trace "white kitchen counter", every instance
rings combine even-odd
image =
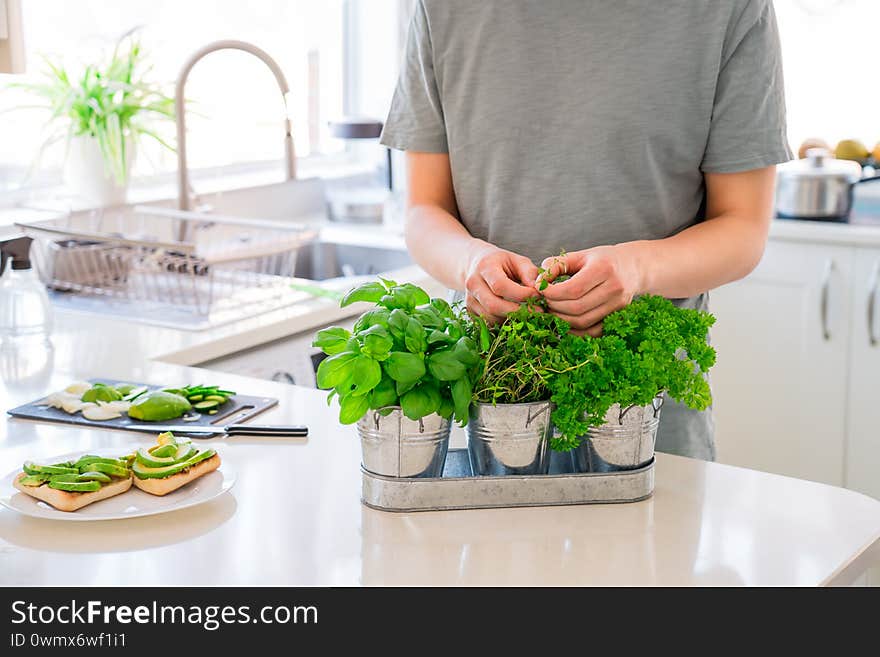
[[[223,458],[238,471],[238,482],[231,493],[209,504],[161,516],[100,523],[68,523],[27,518],[6,509],[0,510],[0,585],[282,585],[481,584],[810,585],[851,583],[880,558],[880,501],[843,489],[717,464],[659,454],[654,497],[635,504],[395,514],[368,509],[360,504],[359,445],[353,427],[341,427],[319,391],[159,362],[156,358],[172,353],[176,363],[195,362],[250,346],[268,325],[291,334],[304,330],[302,320],[265,317],[204,334],[131,324],[107,318],[59,313],[56,320],[54,361],[35,371],[1,364],[0,398],[7,409],[81,378],[105,377],[171,384],[215,382],[243,393],[278,397],[281,404],[258,419],[264,422],[309,424],[308,441],[220,439]],[[122,452],[154,440],[148,435],[4,419],[0,419],[0,475],[19,467],[26,458],[40,459],[71,451],[118,446]]]

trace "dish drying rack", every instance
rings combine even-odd
[[[39,276],[48,287],[57,291],[155,304],[203,317],[215,312],[236,309],[252,304],[262,304],[291,294],[290,279],[294,274],[299,248],[318,238],[318,231],[300,224],[217,216],[159,207],[137,206],[131,210],[82,212],[44,221],[16,224],[33,240],[32,259]]]

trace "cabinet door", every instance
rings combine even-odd
[[[857,249],[853,286],[854,291],[850,356],[848,431],[846,463],[846,486],[880,499],[880,249]]]
[[[719,361],[712,372],[718,458],[722,462],[837,485],[843,485],[848,349],[854,248],[770,241],[760,264],[749,277],[711,292],[710,307],[718,319],[712,334]]]

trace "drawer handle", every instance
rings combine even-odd
[[[829,341],[832,337],[829,325],[829,301],[831,279],[835,266],[833,259],[828,259],[822,279],[822,286],[820,304],[820,312],[823,336],[824,340]]]
[[[272,375],[271,380],[277,382],[284,382],[292,385],[296,384],[294,376],[288,372],[284,371],[277,371]]]
[[[878,290],[878,285],[880,285],[880,260],[874,266],[870,279],[867,308],[868,322],[868,330],[869,342],[872,347],[877,346],[880,340],[876,332],[875,321]]]

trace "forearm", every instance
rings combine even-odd
[[[763,253],[769,227],[769,215],[765,221],[746,220],[735,214],[718,216],[695,225],[674,236],[665,239],[625,243],[618,246],[631,252],[636,262],[640,280],[638,293],[662,295],[671,298],[690,297],[739,279],[751,272],[758,263]]]
[[[414,259],[428,274],[451,289],[464,290],[469,265],[476,254],[493,248],[490,244],[471,236],[458,219],[443,208],[428,204],[410,205],[407,214],[405,228],[406,245]]]

